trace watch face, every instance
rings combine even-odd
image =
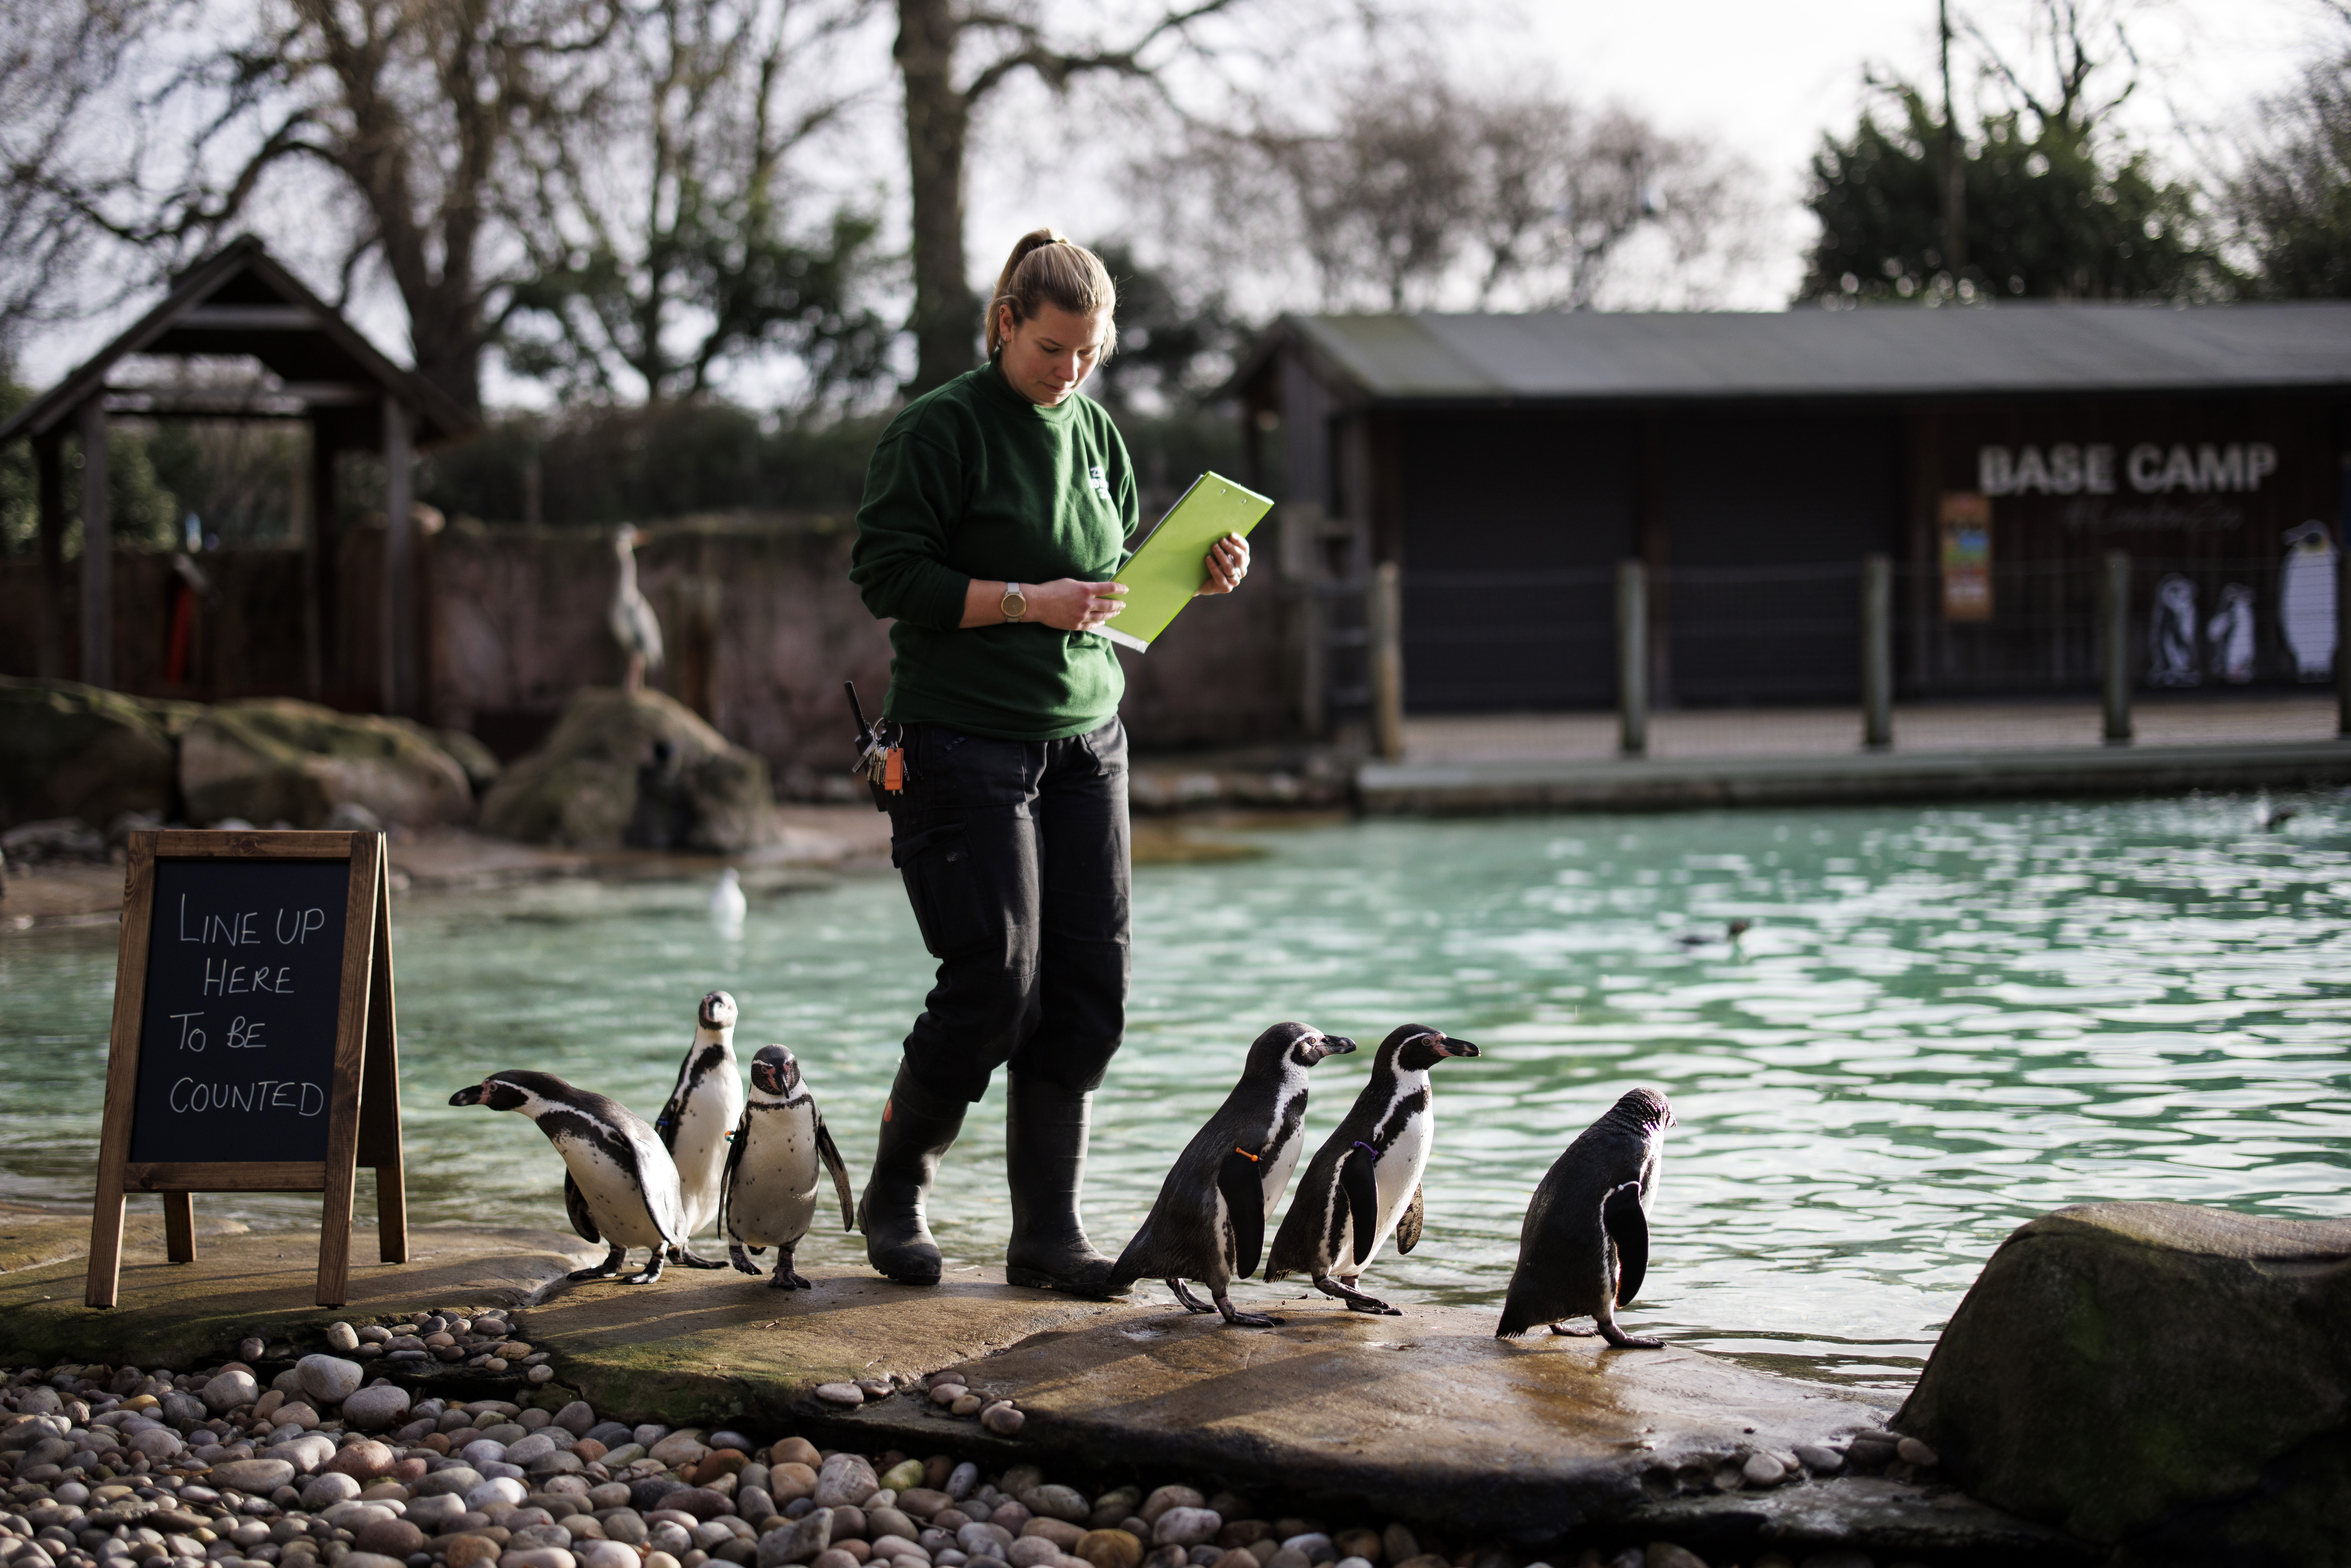
[[[1025,595],[1016,591],[1006,592],[1002,600],[1000,608],[1003,614],[1008,619],[1017,619],[1025,614],[1028,605]]]

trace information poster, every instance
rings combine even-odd
[[[1943,619],[1949,622],[1979,622],[1991,620],[1993,611],[1991,568],[1991,504],[1988,497],[1979,492],[1944,492],[1939,503],[1940,561]]]

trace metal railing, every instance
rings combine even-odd
[[[1948,584],[1937,565],[1866,559],[1762,566],[1653,569],[1642,562],[1541,570],[1380,569],[1355,591],[1364,612],[1348,641],[1364,649],[1360,676],[1344,695],[1368,703],[1374,749],[1400,755],[1403,715],[1615,708],[1623,752],[1646,750],[1650,709],[1855,704],[1864,746],[1891,746],[1896,701],[2097,695],[2109,743],[2131,739],[2133,693],[2335,688],[2346,735],[2351,723],[2351,551],[2334,554],[2332,627],[2323,624],[2325,580],[2306,575],[2325,561],[2130,556],[2116,550],[2094,559],[1996,565],[1982,574],[1972,595],[1947,602]]]

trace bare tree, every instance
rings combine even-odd
[[[0,366],[6,365],[24,329],[102,302],[76,287],[98,231],[74,203],[70,176],[88,109],[113,84],[125,49],[154,8],[145,0],[86,0],[80,5],[58,5],[53,0],[0,0]]]
[[[1671,137],[1623,109],[1591,113],[1549,91],[1470,91],[1433,75],[1407,78],[1374,76],[1316,122],[1301,123],[1290,105],[1262,104],[1246,130],[1200,129],[1176,153],[1150,160],[1137,181],[1168,194],[1170,228],[1231,235],[1254,265],[1279,272],[1287,257],[1304,260],[1326,309],[1377,305],[1393,311],[1472,303],[1478,308],[1585,308],[1598,304],[1629,247],[1653,236],[1663,244],[1665,269],[1686,273],[1708,254],[1736,254],[1750,219],[1742,167],[1702,141]]]
[[[2271,298],[2341,298],[2351,295],[2351,35],[2305,67],[2294,89],[2262,104],[2260,127],[2220,196],[2238,245],[2249,254],[2252,266],[2249,292]],[[2331,6],[2351,29],[2351,4]]]
[[[876,268],[877,219],[846,209],[796,223],[812,195],[795,183],[789,160],[852,108],[856,95],[815,85],[840,79],[831,50],[867,18],[871,0],[645,0],[605,53],[595,89],[519,140],[516,232],[528,263],[507,316],[506,353],[517,371],[610,395],[630,378],[652,402],[705,392],[720,363],[746,350],[782,344],[802,360],[813,388],[874,379],[889,333],[856,299],[863,276]]]
[[[1007,80],[1027,71],[1061,93],[1081,77],[1102,74],[1147,82],[1177,56],[1199,47],[1195,26],[1238,5],[1240,0],[1186,0],[1123,18],[1094,16],[1092,32],[1054,28],[1043,16],[1045,0],[896,0],[899,26],[893,52],[903,83],[910,191],[914,295],[912,323],[918,363],[909,392],[927,392],[971,367],[979,337],[980,303],[970,287],[965,237],[965,161],[974,114]]]
[[[198,46],[129,115],[131,143],[115,159],[87,163],[51,187],[86,218],[171,267],[246,219],[262,192],[282,175],[330,174],[312,193],[352,197],[356,212],[338,256],[344,295],[371,259],[381,264],[405,305],[418,372],[468,407],[479,404],[481,361],[509,278],[495,254],[497,186],[517,126],[553,120],[577,94],[588,64],[621,25],[622,0],[279,0],[236,37],[191,32]],[[175,0],[173,10],[200,27],[213,20],[197,0]]]

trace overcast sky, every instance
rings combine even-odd
[[[1509,80],[1547,75],[1573,97],[1593,103],[1619,102],[1646,113],[1667,131],[1711,137],[1751,164],[1777,229],[1725,304],[1755,310],[1782,308],[1799,278],[1811,228],[1799,205],[1805,164],[1825,130],[1849,128],[1865,98],[1864,71],[1870,67],[1925,80],[1935,68],[1935,0],[1434,0],[1451,24],[1443,41],[1464,79]],[[2320,44],[2345,36],[2320,0],[2152,0],[2131,12],[2143,89],[2124,112],[2132,134],[2176,174],[2206,172],[2260,96],[2281,89]],[[982,124],[970,176],[969,250],[974,271],[991,270],[1014,235],[1040,222],[1055,222],[1084,237],[1095,215],[1120,206],[1103,169],[1070,181],[1048,152],[1067,131],[1048,113],[1025,131]],[[28,342],[24,369],[35,385],[47,384],[137,312]],[[861,178],[871,189],[894,172],[898,120],[884,82],[859,141],[875,167]],[[1966,8],[2006,47],[2022,50],[2034,0],[1974,0]],[[398,303],[381,287],[358,311],[362,326],[404,361],[408,356]],[[876,30],[875,68],[886,72],[887,27]],[[1024,110],[1017,94],[996,104],[999,120]],[[519,390],[492,379],[492,401],[511,402]],[[756,375],[735,390],[758,402],[763,390]],[[1285,0],[1256,0],[1279,11]]]

